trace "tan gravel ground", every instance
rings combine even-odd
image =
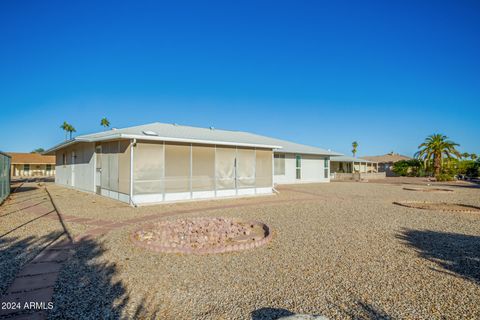
[[[56,285],[54,296],[55,309],[49,314],[53,319],[76,318],[212,319],[272,319],[295,312],[323,315],[333,319],[359,318],[364,319],[404,318],[425,319],[480,319],[480,214],[420,210],[393,205],[393,201],[411,200],[452,202],[480,206],[480,189],[467,186],[449,186],[454,192],[446,194],[406,191],[400,183],[340,183],[282,186],[279,196],[231,200],[195,202],[134,208],[100,197],[57,187],[51,187],[54,197],[66,214],[114,221],[117,212],[121,220],[158,213],[160,219],[165,213],[187,209],[198,210],[181,216],[209,216],[238,217],[265,222],[275,234],[270,244],[253,250],[226,254],[205,256],[153,253],[135,246],[129,239],[130,233],[141,225],[132,224],[95,239],[81,241],[76,255],[67,262]],[[225,209],[205,210],[215,205],[245,205]]]

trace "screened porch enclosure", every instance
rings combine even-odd
[[[190,199],[263,193],[271,193],[273,184],[272,163],[272,150],[224,146],[138,141],[133,149],[133,190],[132,194],[134,203],[168,201]]]

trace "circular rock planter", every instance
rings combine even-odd
[[[446,211],[454,212],[475,213],[480,213],[480,207],[470,205],[450,203],[437,202],[413,201],[401,201],[399,202],[393,202],[394,204],[407,207],[419,209],[429,210]]]
[[[450,189],[438,188],[420,188],[408,187],[404,187],[403,190],[414,191],[422,192],[426,192],[445,193],[449,193],[454,191]]]
[[[201,218],[184,218],[173,220],[167,220],[158,222],[135,231],[131,236],[132,241],[137,245],[156,252],[171,253],[200,254],[222,253],[256,248],[265,244],[271,239],[271,233],[269,229],[265,224],[255,221],[246,221],[239,219],[211,217],[203,217]]]

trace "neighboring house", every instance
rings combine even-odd
[[[10,152],[7,154],[11,156],[11,175],[14,177],[31,177],[42,176],[42,177],[55,175],[55,157],[50,155],[44,155],[36,153],[16,153]]]
[[[329,162],[330,156],[341,154],[326,150],[245,132],[192,127],[173,124],[153,123],[144,125],[79,136],[56,146],[45,152],[56,156],[56,183],[77,189],[92,192],[133,204],[141,204],[192,199],[223,197],[273,193],[274,183],[330,182]]]
[[[378,174],[378,163],[365,159],[361,158],[357,158],[346,156],[333,156],[330,158],[331,164],[331,179],[338,180],[348,180],[357,178],[360,179],[378,179],[385,178],[385,174]]]
[[[364,159],[360,158],[356,158],[347,156],[332,156],[331,159],[331,173],[352,173],[359,172],[363,173],[372,172],[377,172],[377,163]]]
[[[2,152],[0,152],[0,203],[1,205],[6,198],[7,198],[10,193],[10,165],[11,157],[8,155]]]
[[[413,158],[406,156],[391,152],[387,154],[378,156],[365,156],[362,158],[368,160],[379,163],[378,164],[378,172],[385,172],[387,177],[388,176],[395,176],[395,173],[393,171],[393,164],[396,162],[403,160],[409,160]]]

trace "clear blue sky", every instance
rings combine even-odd
[[[63,1],[0,1],[0,149],[6,151],[29,151],[38,147],[47,148],[61,141],[65,136],[59,127],[64,120],[72,123],[80,134],[98,131],[101,117],[106,116],[116,128],[158,121],[170,123],[248,131],[332,149],[349,154],[352,140],[359,141],[359,155],[383,154],[392,151],[411,155],[426,136],[440,131],[461,144],[460,151],[480,153],[480,1],[295,1],[191,1]]]

